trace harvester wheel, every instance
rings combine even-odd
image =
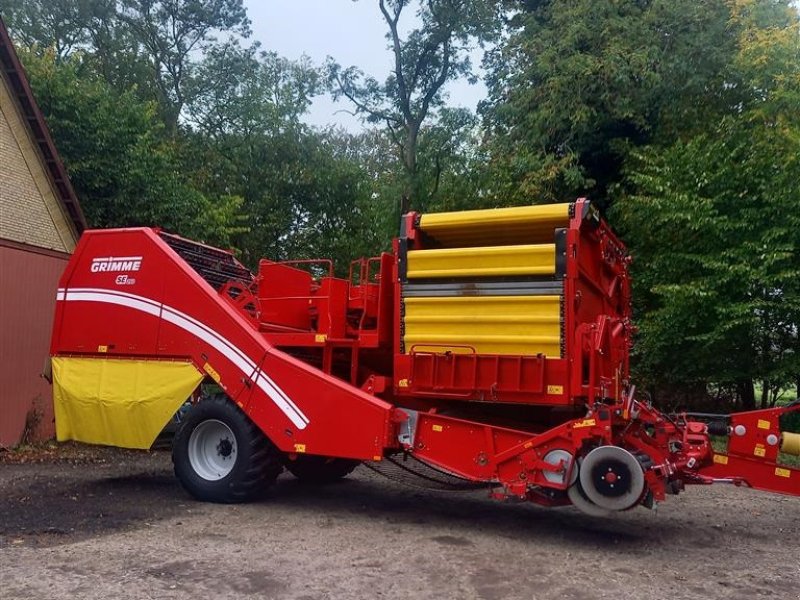
[[[265,492],[281,472],[280,453],[248,417],[224,396],[220,395],[202,401],[190,410],[174,439],[172,456],[175,474],[183,486],[191,495],[200,500],[224,503],[236,503],[254,499]]]
[[[595,517],[603,517],[610,516],[613,512],[602,508],[589,500],[581,486],[580,482],[578,480],[568,488],[567,494],[569,499],[576,508],[585,514]]]
[[[645,480],[643,466],[635,456],[627,450],[617,446],[608,445],[595,448],[584,457],[581,464],[579,481],[582,489],[589,500],[604,509],[617,511],[626,510],[638,504],[645,491]]]
[[[325,484],[334,482],[347,476],[359,465],[359,461],[346,459],[307,455],[302,455],[293,460],[287,460],[284,465],[294,476],[304,483],[317,484]]]

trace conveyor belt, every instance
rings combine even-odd
[[[222,250],[204,245],[178,236],[161,232],[160,237],[177,253],[206,281],[218,291],[226,283],[232,280],[236,280],[248,284],[253,281],[254,275],[237,261],[233,255]]]

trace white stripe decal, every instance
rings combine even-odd
[[[111,296],[117,296],[136,300],[150,304],[160,309],[162,304],[145,297],[140,296],[124,292],[93,288],[69,288],[69,293],[76,292],[85,292],[99,294],[103,294]]]
[[[150,299],[123,292],[92,288],[71,288],[67,290],[58,289],[57,300],[99,302],[125,306],[164,319],[207,343],[223,355],[248,377],[252,376],[258,386],[282,411],[298,429],[304,429],[310,422],[308,418],[271,378],[265,373],[236,346],[216,332],[193,318],[169,306],[157,303]]]
[[[94,292],[68,290],[65,295],[65,301],[90,301],[126,306],[157,317],[159,316],[160,310],[158,306],[144,299],[140,300],[111,294]]]
[[[231,343],[201,322],[184,313],[173,308],[164,306],[165,310],[179,318],[193,325],[197,328],[203,331],[208,335],[212,337],[217,338],[222,342],[227,345],[229,351],[237,355],[239,359],[248,365],[251,372],[255,370],[257,366],[250,358]]]

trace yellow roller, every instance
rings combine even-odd
[[[781,432],[781,451],[787,454],[795,456],[800,456],[800,434],[787,432]]]
[[[422,215],[420,222],[421,229],[441,243],[451,247],[541,243],[552,241],[555,228],[568,226],[570,203],[543,205],[428,214]]]
[[[482,354],[527,355],[543,354],[550,357],[560,357],[560,297],[554,296],[488,296],[466,297],[414,297],[405,299],[405,332],[403,338],[407,352],[416,351],[457,352],[466,350],[458,347],[468,346]]]
[[[555,244],[540,244],[538,245],[520,245],[423,250],[413,250],[408,252],[408,279],[460,277],[551,275],[555,273]]]

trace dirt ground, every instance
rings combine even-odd
[[[573,509],[546,509],[526,504],[504,504],[489,500],[484,492],[431,492],[402,486],[361,467],[346,481],[318,489],[302,485],[285,473],[270,497],[254,504],[231,506],[193,502],[173,479],[168,452],[137,453],[114,450],[88,450],[67,446],[32,459],[0,455],[0,598],[7,600],[26,598],[236,598],[339,599],[354,598],[555,599],[636,598],[649,599],[769,598],[800,599],[800,500],[721,486],[694,489],[661,505],[656,513],[641,508],[606,519],[589,518]]]

